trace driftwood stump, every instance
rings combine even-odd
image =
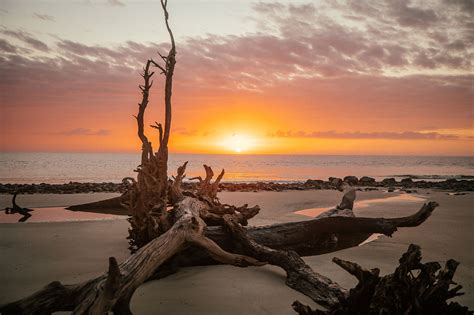
[[[467,307],[462,306],[456,302],[446,302],[451,298],[461,295],[460,291],[462,286],[458,285],[450,289],[450,286],[456,284],[452,279],[459,263],[451,259],[447,261],[444,268],[437,262],[421,263],[421,251],[419,246],[411,244],[399,260],[399,265],[392,274],[380,277],[378,269],[367,270],[355,263],[343,260],[335,257],[332,261],[358,279],[358,284],[348,292],[340,302],[326,311],[314,310],[296,300],[293,304],[293,309],[301,315],[320,314],[437,314],[472,314]]]
[[[32,209],[21,207],[16,203],[16,199],[19,192],[15,192],[12,198],[12,207],[9,207],[5,208],[5,213],[8,214],[20,214],[23,216],[17,221],[20,222],[26,222],[32,215],[29,213],[35,210]]]

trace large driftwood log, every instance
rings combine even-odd
[[[192,245],[204,248],[213,259],[219,262],[243,267],[263,264],[255,259],[242,255],[230,253],[222,249],[214,242],[204,235],[205,224],[199,213],[208,207],[205,203],[194,198],[184,198],[178,203],[174,211],[175,222],[169,230],[140,249],[121,264],[117,264],[115,258],[110,258],[109,271],[98,277],[80,284],[64,285],[58,282],[53,282],[33,295],[12,303],[0,307],[0,314],[48,314],[58,311],[71,311],[75,314],[102,314],[111,310],[116,314],[131,314],[129,307],[130,300],[135,290],[154,273],[157,268],[174,255],[187,246]]]
[[[427,219],[438,205],[436,202],[430,202],[423,205],[419,211],[410,216],[390,219],[380,218],[359,218],[348,214],[353,211],[342,211],[347,216],[335,216],[331,209],[327,212],[334,216],[317,218],[310,220],[277,224],[258,227],[247,227],[246,230],[250,238],[262,245],[273,249],[294,251],[301,256],[311,256],[329,253],[356,246],[362,243],[374,233],[378,233],[390,236],[400,227],[414,227],[419,225]],[[241,250],[231,234],[222,226],[208,226],[205,231],[205,235],[216,242],[220,246],[229,251],[237,252]],[[207,265],[215,263],[196,248],[189,248],[176,256],[173,264],[183,266]]]

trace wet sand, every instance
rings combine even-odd
[[[399,193],[358,192],[358,202],[355,211],[357,216],[390,217],[406,215],[417,211],[425,200],[437,200],[441,205],[423,225],[415,228],[402,228],[392,238],[384,237],[362,246],[324,255],[304,258],[316,271],[331,278],[348,288],[356,284],[354,279],[330,261],[334,256],[357,262],[367,268],[380,267],[382,274],[392,272],[400,257],[411,242],[422,246],[424,261],[435,260],[443,262],[452,257],[461,262],[455,279],[463,285],[466,295],[458,298],[460,302],[474,309],[474,256],[472,244],[474,239],[471,231],[474,220],[472,209],[474,194],[458,196],[448,196],[445,192],[421,191],[416,200],[405,200],[398,198]],[[86,280],[107,270],[107,257],[114,256],[120,261],[129,256],[126,239],[128,224],[125,220],[106,220],[104,221],[0,224],[0,250],[2,258],[0,262],[0,304],[25,296],[54,280],[70,283]],[[185,267],[178,273],[161,280],[143,284],[135,294],[131,304],[134,314],[166,313],[181,314],[292,314],[291,303],[296,299],[314,306],[308,298],[286,287],[284,273],[279,268],[268,266],[257,268],[237,268],[229,266]],[[222,201],[239,205],[244,203],[259,204],[262,208],[261,213],[250,224],[257,225],[296,220],[304,220],[310,218],[294,212],[305,209],[331,207],[339,203],[342,194],[333,190],[310,191],[235,193],[225,192],[220,194]],[[27,195],[18,197],[18,203],[23,206],[64,206],[77,203],[96,201],[115,194],[80,194],[74,195]],[[1,195],[0,207],[9,206],[10,196]]]

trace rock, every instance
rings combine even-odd
[[[370,177],[364,176],[363,177],[359,179],[359,184],[362,185],[374,185],[376,183],[375,179]]]
[[[345,177],[344,177],[343,181],[349,184],[350,185],[357,185],[359,181],[357,177],[355,176],[347,176]]]
[[[388,192],[394,192],[395,191],[395,187],[389,187],[388,190]]]
[[[334,187],[335,188],[337,189],[342,185],[343,181],[341,178],[329,177],[329,181]]]
[[[303,184],[306,186],[312,187],[320,189],[323,187],[324,182],[321,180],[317,180],[309,179]]]
[[[445,182],[448,184],[453,184],[458,182],[456,178],[448,178],[450,179],[446,179]]]
[[[403,178],[400,183],[401,183],[401,185],[405,187],[409,187],[413,186],[414,183],[412,179],[410,178]]]
[[[387,178],[383,179],[381,183],[385,186],[392,186],[397,184],[396,180],[393,178]]]
[[[384,186],[391,190],[400,185],[407,193],[416,192],[415,188],[430,189],[436,188],[456,192],[464,192],[474,191],[474,180],[461,179],[463,180],[450,179],[439,182],[418,180],[413,182],[410,178],[405,178],[398,184],[394,178],[389,178],[385,179],[381,182],[376,182],[374,178],[363,176],[358,181],[356,176],[345,176],[344,181],[340,178],[330,177],[328,181],[309,179],[304,182],[293,182],[289,183],[267,182],[236,183],[226,182],[219,184],[219,191],[272,191],[295,190],[324,189],[341,189],[343,182],[353,185],[364,186],[364,191],[378,190],[373,187],[379,187]],[[99,183],[81,183],[72,182],[61,184],[49,184],[45,183],[35,184],[18,184],[0,183],[0,194],[10,194],[16,192],[27,194],[61,194],[82,193],[105,192],[123,192],[127,190],[127,186],[122,183],[105,182]],[[195,182],[183,182],[183,190],[196,190],[199,184]]]

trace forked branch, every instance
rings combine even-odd
[[[123,204],[127,205],[129,211],[131,227],[129,234],[130,248],[134,251],[169,229],[171,225],[167,210],[169,205],[168,168],[168,145],[171,127],[171,106],[173,77],[176,60],[176,49],[173,34],[169,25],[169,14],[167,10],[167,1],[161,1],[167,30],[170,36],[171,48],[166,58],[160,55],[165,62],[164,68],[152,59],[148,60],[143,72],[144,84],[140,86],[142,93],[142,101],[139,105],[139,110],[136,117],[138,126],[138,135],[142,143],[142,155],[141,164],[137,169],[138,175],[136,184],[132,186],[123,199]],[[165,76],[165,91],[164,95],[165,109],[165,118],[164,127],[156,121],[151,127],[157,129],[159,133],[159,148],[155,154],[152,145],[145,133],[144,128],[144,116],[149,100],[150,89],[152,85],[151,77],[155,74],[150,70],[151,66],[158,67]]]

